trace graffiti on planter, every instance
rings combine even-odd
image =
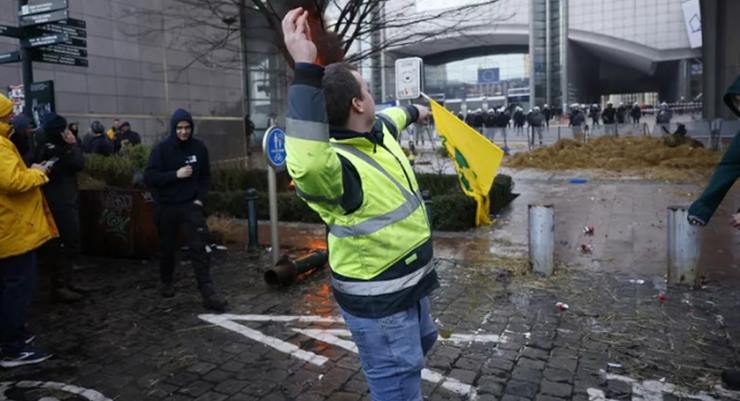
[[[115,192],[105,192],[104,195],[102,204],[105,209],[126,212],[130,212],[132,208],[133,200],[131,195],[127,193]]]
[[[102,202],[104,208],[101,214],[100,223],[105,233],[114,235],[124,240],[127,238],[131,212],[133,203],[132,196],[126,193],[108,192],[104,194]]]
[[[0,382],[0,401],[16,401],[27,400],[31,401],[42,400],[94,401],[111,401],[111,399],[94,390],[80,387],[65,383],[32,381]]]

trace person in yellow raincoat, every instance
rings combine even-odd
[[[50,211],[42,194],[40,187],[49,181],[47,174],[48,168],[46,164],[34,164],[28,169],[10,138],[16,134],[9,123],[11,118],[12,102],[6,97],[0,94],[0,367],[9,368],[41,362],[52,356],[42,349],[31,346],[34,336],[27,331],[25,326],[36,279],[36,249],[49,240],[59,235]]]

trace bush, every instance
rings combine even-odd
[[[432,226],[434,230],[455,231],[459,231],[466,230],[475,226],[476,207],[477,207],[475,200],[461,193],[457,194],[451,194],[436,196],[432,196]]]
[[[140,178],[143,171],[146,166],[150,152],[150,148],[144,145],[137,145],[124,148],[121,152],[110,156],[104,156],[96,154],[85,154],[85,172],[94,179],[102,181],[109,187],[133,188],[142,186]]]
[[[248,218],[247,211],[246,191],[230,191],[226,192],[214,191],[209,191],[206,201],[206,208],[210,214],[219,214],[241,218]],[[278,209],[278,219],[284,221],[318,223],[322,222],[318,214],[314,211],[294,193],[290,192],[277,193]],[[258,219],[265,220],[269,219],[269,196],[267,192],[258,192],[256,205]]]
[[[211,189],[215,191],[243,191],[249,188],[254,188],[259,192],[267,192],[268,188],[267,174],[267,170],[249,170],[242,168],[219,168],[211,170]],[[286,171],[277,174],[277,188],[278,192],[283,192],[290,191],[289,184],[291,180]]]
[[[436,230],[457,231],[464,230],[474,227],[475,223],[476,204],[474,200],[464,195],[460,189],[456,176],[429,174],[421,174],[417,176],[420,187],[430,190],[432,197],[432,227]],[[246,195],[246,190],[236,191],[210,191],[205,205],[211,213],[221,214],[241,218],[247,218]],[[279,220],[284,221],[318,223],[322,222],[318,214],[309,208],[294,192],[278,192],[278,212]],[[495,180],[490,194],[491,198],[491,213],[497,213],[517,196],[512,194],[513,184],[510,176],[504,175],[498,175]],[[258,192],[257,207],[258,219],[264,220],[269,219],[269,201],[267,192]]]

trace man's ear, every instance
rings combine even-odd
[[[364,108],[362,104],[362,101],[358,98],[356,97],[352,99],[352,107],[358,114],[362,114],[364,112]]]

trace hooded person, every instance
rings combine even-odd
[[[191,114],[181,108],[173,113],[170,123],[170,135],[153,148],[144,175],[144,182],[152,189],[157,208],[155,222],[159,229],[159,233],[162,256],[160,263],[160,292],[163,297],[170,298],[175,295],[173,283],[178,229],[182,226],[186,237],[198,287],[203,299],[204,308],[219,312],[225,312],[228,303],[216,294],[210,274],[210,259],[206,248],[209,235],[203,203],[209,187],[210,175],[209,158],[206,146],[199,140],[194,137],[194,124]]]
[[[119,128],[119,134],[118,138],[120,143],[122,147],[141,144],[141,139],[139,134],[131,129],[129,122],[123,122]]]
[[[33,337],[26,329],[26,323],[36,281],[36,250],[42,245],[58,235],[55,223],[40,188],[49,182],[46,166],[37,164],[27,167],[12,140],[15,134],[10,122],[13,103],[6,97],[0,94],[0,367],[9,368],[41,362],[51,357],[49,353],[30,344]]]
[[[85,153],[97,154],[105,156],[109,156],[114,153],[114,144],[107,138],[103,124],[98,121],[93,121],[90,127],[91,134],[87,135],[83,141],[83,149]]]
[[[68,128],[66,119],[54,113],[46,114],[42,122],[42,132],[39,133],[35,158],[35,162],[54,161],[49,173],[50,183],[43,187],[43,191],[59,229],[60,237],[51,241],[41,249],[42,262],[52,268],[52,300],[63,302],[74,302],[83,298],[82,294],[76,291],[72,279],[73,267],[80,253],[79,192],[77,174],[84,169],[85,159],[75,136]]]
[[[740,174],[740,131],[735,135],[711,177],[705,189],[699,198],[691,204],[688,212],[690,223],[702,226],[708,224],[711,218],[730,189]],[[730,87],[724,97],[724,102],[740,118],[740,75]],[[736,228],[740,228],[740,209],[733,217],[733,224]]]
[[[33,126],[30,119],[22,113],[13,118],[12,123],[14,133],[10,139],[16,147],[18,151],[21,155],[26,165],[31,166],[33,159],[33,150],[32,146]]]
[[[691,224],[703,226],[708,223],[726,195],[740,175],[740,130],[735,135],[711,177],[705,189],[699,198],[690,205],[688,212],[688,219]],[[727,91],[724,97],[724,102],[734,114],[740,117],[740,77],[739,75]],[[721,376],[724,387],[731,390],[740,390],[740,369],[725,369]],[[730,223],[735,228],[740,230],[740,209],[738,209],[732,217]]]

